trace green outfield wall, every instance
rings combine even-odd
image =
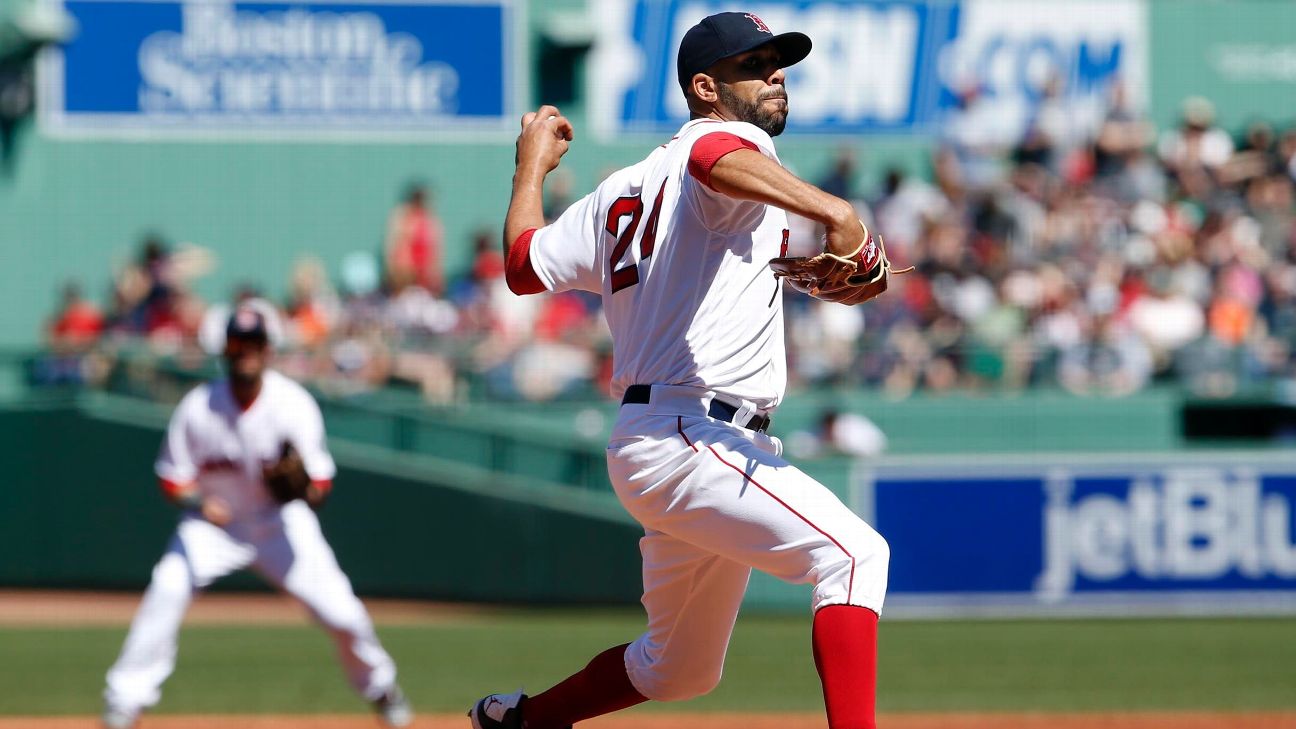
[[[642,530],[619,506],[607,482],[601,435],[577,433],[575,413],[595,411],[610,425],[610,404],[541,408],[486,406],[465,413],[371,405],[321,398],[339,468],[337,490],[321,514],[325,531],[360,593],[472,601],[543,603],[634,603],[640,591],[638,540]],[[151,468],[168,414],[167,406],[132,397],[85,392],[36,394],[0,410],[0,456],[11,475],[0,490],[0,585],[141,589],[173,529],[177,513],[158,494]],[[808,392],[781,422],[784,438],[797,427],[809,427],[822,403],[868,408],[906,453],[1164,450],[1176,441],[1167,417],[1177,400],[1154,395],[1110,406],[1080,407],[1082,399],[1034,397],[980,404],[920,402],[889,408],[867,398],[835,399]],[[808,589],[756,575],[748,604],[758,609],[798,610],[808,604]],[[857,463],[843,457],[800,462],[804,470],[850,501]],[[244,574],[218,587],[250,588],[260,583]],[[1130,417],[1112,418],[1115,409]]]
[[[320,397],[339,471],[336,491],[320,515],[324,529],[360,594],[499,603],[554,604],[634,604],[640,595],[638,540],[643,532],[616,501],[605,472],[602,431],[610,425],[615,407],[608,403],[568,403],[546,406],[482,404],[471,408],[431,410],[389,393],[369,401]],[[0,411],[0,456],[10,475],[0,491],[0,586],[141,589],[173,529],[177,515],[158,493],[151,468],[169,411],[167,404],[121,394],[43,390],[12,397]],[[1177,422],[1188,401],[1161,391],[1109,402],[1059,395],[943,400],[917,398],[899,405],[863,395],[827,392],[801,394],[779,413],[774,432],[784,438],[811,425],[823,406],[870,413],[892,437],[891,463],[939,462],[957,467],[965,456],[969,468],[995,457],[1021,463],[1117,462],[1156,452],[1169,462],[1212,455],[1181,436]],[[860,513],[872,513],[868,486],[875,463],[839,457],[794,461]],[[807,609],[810,589],[755,574],[746,606],[759,610],[796,611]],[[1234,440],[1228,446],[1264,463],[1283,461],[1282,444]],[[260,583],[245,574],[220,583],[217,588],[250,588]],[[588,426],[596,418],[603,418],[597,433]]]
[[[1233,130],[1259,119],[1286,126],[1296,123],[1296,4],[1273,0],[1214,2],[1163,0],[1149,4],[1149,20],[1151,59],[1150,100],[1154,120],[1161,126],[1178,124],[1181,101],[1190,95],[1204,96],[1214,102],[1218,122]]]
[[[320,514],[325,532],[359,593],[473,601],[544,603],[633,603],[641,592],[637,541],[642,532],[607,493],[583,495],[566,487],[493,475],[479,468],[342,441],[333,443],[339,466],[336,492]],[[0,582],[8,586],[142,589],[173,530],[177,513],[160,497],[151,470],[167,413],[153,405],[103,400],[79,404],[48,404],[0,409],[0,455],[12,475],[0,488]],[[244,575],[225,584],[246,588],[259,583]]]
[[[605,484],[595,491],[542,480],[545,458],[511,460],[509,472],[494,472],[469,463],[334,437],[330,443],[339,465],[336,490],[320,516],[326,535],[359,594],[498,603],[555,604],[634,604],[642,593],[638,542],[643,530],[623,511]],[[165,422],[165,408],[120,397],[88,397],[0,408],[0,455],[13,476],[0,489],[0,586],[141,590],[173,531],[177,515],[159,494],[151,469]],[[750,590],[750,605],[758,609],[798,609],[808,605],[809,589],[757,576]],[[825,461],[810,470],[841,493],[849,476],[844,461]],[[257,589],[263,584],[245,572],[219,582],[213,589]]]
[[[642,532],[614,498],[606,472],[604,447],[617,410],[612,402],[474,403],[432,409],[410,391],[390,390],[345,397],[317,394],[340,470],[338,489],[320,516],[342,562],[363,594],[500,602],[635,602],[640,588],[637,540]],[[0,457],[11,475],[0,490],[0,585],[141,588],[174,526],[176,515],[158,493],[151,469],[170,409],[196,377],[149,362],[125,362],[110,392],[29,387],[22,376],[31,356],[11,351],[0,356]],[[1080,456],[1117,459],[1142,453],[1188,453],[1216,444],[1185,437],[1185,414],[1195,403],[1176,391],[1156,389],[1119,399],[1084,398],[1053,391],[981,396],[912,397],[898,403],[868,392],[823,389],[794,392],[775,418],[772,433],[790,443],[812,428],[826,409],[867,414],[889,435],[888,455],[908,459],[1002,456],[1045,460]],[[851,505],[871,463],[838,456],[793,461]],[[799,610],[807,606],[808,589],[754,576],[748,606],[760,609]],[[1272,458],[1283,443],[1255,438],[1228,442]],[[1257,418],[1254,408],[1223,412],[1219,401],[1199,419]],[[226,584],[242,589],[259,583],[244,576]]]

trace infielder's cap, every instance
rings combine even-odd
[[[797,31],[775,35],[759,17],[751,13],[725,12],[708,16],[687,31],[681,42],[677,58],[678,79],[682,89],[687,90],[693,76],[708,69],[719,60],[748,51],[765,44],[773,44],[780,52],[782,68],[793,65],[804,59],[811,51],[813,41],[806,35]]]
[[[226,340],[239,339],[237,340],[268,342],[269,338],[268,330],[264,316],[256,310],[247,306],[241,306],[236,308],[230,317],[226,329]]]

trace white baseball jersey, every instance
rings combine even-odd
[[[195,593],[230,573],[250,567],[274,585],[299,599],[332,636],[352,688],[372,702],[395,687],[396,666],[377,638],[370,617],[341,570],[312,509],[300,499],[279,507],[262,485],[262,464],[277,459],[284,439],[294,443],[312,480],[332,480],[336,466],[325,447],[322,417],[315,401],[299,384],[276,372],[267,370],[257,399],[245,411],[234,399],[226,379],[198,386],[175,408],[155,470],[160,478],[179,484],[195,482],[203,496],[217,496],[230,504],[232,520],[220,527],[191,512],[183,515],[169,546],[157,565],[118,659],[109,671],[104,697],[109,708],[133,714],[159,701],[163,684],[175,668],[178,630]]]
[[[538,278],[551,291],[577,289],[601,293],[614,344],[612,394],[617,397],[632,384],[671,384],[703,388],[753,402],[759,409],[772,409],[781,399],[787,382],[780,286],[767,266],[769,260],[782,254],[787,242],[787,214],[772,206],[723,197],[690,174],[688,167],[693,144],[708,133],[724,132],[751,142],[768,158],[778,161],[770,136],[750,123],[698,119],[687,122],[670,142],[655,150],[642,162],[614,173],[551,224],[538,230],[531,240],[530,259]]]
[[[299,453],[312,480],[331,480],[337,467],[326,448],[323,422],[317,403],[302,386],[276,371],[266,370],[258,397],[245,411],[233,397],[226,379],[198,386],[183,399],[174,412],[155,469],[159,477],[178,484],[195,482],[202,496],[218,496],[229,505],[234,521],[279,508],[263,484],[262,466],[278,459],[283,441],[290,441]]]

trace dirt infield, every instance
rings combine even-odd
[[[1209,713],[1065,714],[895,714],[880,716],[879,725],[883,729],[1296,729],[1296,712],[1227,714]],[[644,714],[596,719],[579,725],[591,729],[822,729],[826,722],[820,714]],[[374,729],[379,726],[372,716],[147,716],[139,725],[139,729],[354,729]],[[98,726],[93,717],[0,718],[0,729],[92,729]],[[462,715],[419,716],[412,729],[466,729],[468,722]]]
[[[0,590],[0,627],[116,626],[129,624],[141,598],[142,593],[124,593],[77,591]],[[287,596],[276,594],[246,594],[212,593],[200,595],[184,618],[186,625],[310,625],[311,621],[305,609]],[[365,604],[376,623],[385,625],[430,624],[453,618],[459,620],[482,616],[487,611],[477,607],[411,600],[365,599]]]

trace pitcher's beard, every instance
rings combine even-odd
[[[720,99],[740,120],[753,124],[764,131],[772,137],[778,136],[786,127],[787,111],[767,111],[762,108],[762,99],[755,102],[749,102],[737,96],[727,83],[718,83],[717,92]]]

